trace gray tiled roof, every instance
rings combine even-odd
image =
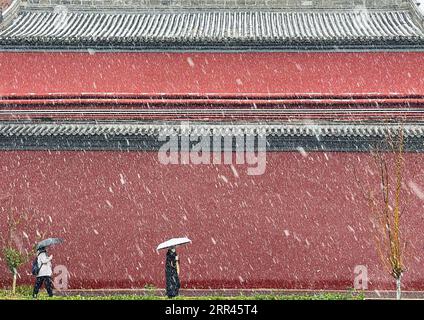
[[[103,123],[99,122],[91,123],[87,122],[61,123],[28,123],[18,122],[12,123],[0,122],[0,137],[26,137],[61,136],[156,136],[160,134],[165,136],[186,135],[204,136],[209,135],[221,136],[260,135],[282,137],[366,137],[379,138],[398,133],[400,128],[399,124],[388,124],[370,123],[366,124],[330,123],[286,123],[282,124],[256,123],[233,124],[217,123],[212,124],[200,123],[191,123],[187,125],[176,123],[161,123],[125,122]],[[424,125],[416,122],[411,124],[402,124],[401,127],[404,131],[404,136],[414,138],[424,138]]]
[[[287,48],[301,46],[371,46],[375,45],[424,46],[424,19],[412,6],[412,1],[411,6],[405,5],[383,9],[374,8],[368,9],[361,8],[333,9],[300,8],[296,9],[271,9],[261,8],[254,10],[241,8],[232,10],[218,9],[199,10],[195,9],[135,11],[121,9],[105,10],[76,6],[65,7],[61,6],[49,7],[32,4],[19,10],[12,21],[0,31],[0,46],[40,46],[79,47],[83,46],[147,48],[170,47],[174,48],[197,47],[237,47],[266,46],[280,48]]]

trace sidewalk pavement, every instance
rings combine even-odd
[[[230,297],[245,296],[268,295],[274,295],[278,296],[285,295],[300,295],[302,296],[324,294],[352,294],[352,291],[334,290],[293,290],[271,289],[180,289],[180,295],[188,297],[209,296],[219,296]],[[159,296],[165,296],[165,289],[159,288],[155,288],[153,289],[71,289],[60,291],[56,291],[55,294],[59,296],[72,296],[76,295],[85,296],[100,296],[123,295]],[[396,291],[375,291],[364,291],[365,298],[368,300],[396,299]],[[424,291],[402,291],[402,300],[424,300]]]

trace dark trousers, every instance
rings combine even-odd
[[[171,298],[178,296],[180,287],[180,282],[179,277],[176,271],[172,272],[166,272],[166,292],[168,297]]]
[[[52,281],[51,277],[47,276],[40,276],[42,277],[37,277],[36,280],[33,292],[33,296],[37,296],[42,285],[44,283],[48,294],[51,298],[53,295],[53,288]]]

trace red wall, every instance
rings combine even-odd
[[[181,250],[183,285],[193,287],[349,288],[353,286],[353,268],[357,265],[368,265],[371,289],[393,286],[391,278],[383,271],[376,253],[368,207],[353,179],[353,173],[349,168],[354,165],[361,169],[359,174],[366,185],[378,183],[365,169],[370,159],[366,154],[340,153],[312,153],[305,157],[298,153],[268,153],[266,174],[262,176],[246,176],[246,168],[237,166],[238,176],[227,166],[163,166],[157,162],[157,152],[1,152],[0,157],[0,191],[13,195],[12,211],[28,213],[33,218],[31,224],[20,229],[13,239],[18,246],[29,247],[36,237],[36,230],[49,236],[65,237],[65,244],[53,249],[56,264],[65,264],[71,272],[70,287],[140,287],[147,283],[163,286],[163,253],[157,254],[154,247],[169,237],[188,235],[194,243]],[[94,53],[24,53],[0,52],[0,95],[62,93],[70,94],[93,93],[162,93],[169,94],[206,93],[296,93],[347,94],[375,93],[424,94],[424,53]],[[406,289],[424,289],[423,264],[423,197],[416,187],[424,188],[424,173],[422,167],[422,154],[408,154],[405,188],[410,203],[404,223],[408,245]],[[8,275],[4,263],[0,263],[0,282],[4,283]],[[0,229],[4,235],[5,219],[0,219]],[[31,281],[23,272],[20,282]],[[415,192],[410,191],[411,180],[415,185]],[[3,204],[1,214],[10,209]]]
[[[52,249],[54,263],[66,265],[71,273],[70,287],[141,287],[148,283],[164,287],[164,252],[156,253],[155,246],[168,238],[187,235],[194,243],[179,250],[182,263],[182,284],[188,287],[259,287],[344,289],[353,287],[354,269],[355,265],[367,265],[372,289],[393,288],[393,281],[384,271],[377,256],[368,206],[360,191],[377,186],[377,178],[368,154],[338,153],[268,153],[266,171],[263,176],[247,176],[246,166],[237,165],[233,171],[229,165],[176,166],[159,164],[156,152],[29,152],[2,152],[0,159],[0,191],[13,195],[13,211],[27,213],[33,217],[30,227],[22,225],[13,240],[18,246],[29,247],[36,237],[36,230],[48,236],[59,236],[65,238],[65,243]],[[407,154],[404,189],[409,205],[403,219],[405,239],[408,243],[406,261],[408,269],[404,277],[406,289],[424,289],[423,262],[424,193],[420,191],[424,186],[423,158],[421,154]],[[4,284],[8,275],[4,262],[0,262],[0,282]],[[353,167],[357,168],[362,187],[358,187],[354,182]],[[21,283],[32,280],[23,273],[31,268],[28,264],[22,271]],[[0,221],[1,231],[5,231],[5,218]],[[1,213],[9,209],[2,203]]]
[[[391,93],[406,94],[424,94],[424,53],[381,52],[377,53],[94,53],[36,53],[22,53],[0,52],[0,94],[28,94],[63,93],[74,94],[100,92],[121,93],[182,93],[311,93],[334,94],[370,93],[387,94]]]

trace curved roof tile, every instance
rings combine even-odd
[[[64,6],[49,7],[32,4],[20,9],[9,23],[0,28],[0,46],[80,47],[89,46],[105,47],[116,46],[136,48],[197,47],[247,47],[266,46],[280,48],[316,46],[320,47],[331,46],[343,46],[404,45],[424,46],[424,20],[413,7],[404,6],[381,9],[312,9],[272,9],[260,8],[256,10],[238,9],[225,10],[211,9],[204,10],[195,9],[135,11],[118,9],[112,10],[98,10],[72,6],[68,8]]]
[[[314,124],[296,123],[273,124],[265,123],[226,124],[220,123],[209,124],[203,123],[191,123],[188,127],[177,123],[126,122],[68,122],[46,123],[0,122],[0,137],[47,136],[93,136],[97,135],[120,136],[156,136],[160,134],[165,136],[178,135],[185,135],[206,136],[215,135],[219,136],[260,135],[283,137],[281,136],[314,137],[324,136],[333,137],[368,137],[383,138],[389,135],[395,135],[402,129],[406,138],[424,138],[424,127],[421,123],[393,124],[369,123],[365,124],[333,123],[318,123]]]

